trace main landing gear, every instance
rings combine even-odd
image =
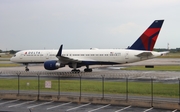
[[[73,63],[72,65],[73,69],[71,72],[75,73],[79,73],[80,71],[80,70],[75,68],[77,68],[77,63]]]
[[[87,68],[84,69],[84,72],[92,72],[92,69],[89,68],[89,65],[86,65]]]
[[[78,69],[74,69],[70,71],[74,73],[79,73],[81,71]]]
[[[79,73],[80,71],[81,70],[77,69],[77,63],[73,63],[72,65],[73,69],[71,72],[75,73]],[[89,65],[86,65],[86,69],[85,67],[84,72],[92,72],[92,69],[89,68]]]
[[[28,64],[25,64],[25,71],[28,72],[29,71]]]
[[[92,69],[86,69],[88,68],[84,69],[84,72],[92,72]]]
[[[78,69],[74,69],[70,71],[74,73],[79,73],[81,71]],[[84,68],[84,72],[92,72],[92,69],[90,69],[86,68],[85,70]]]

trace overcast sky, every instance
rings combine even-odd
[[[126,48],[134,43],[134,42],[154,20],[159,19],[163,19],[165,20],[155,46],[155,48],[167,48],[167,43],[169,43],[171,48],[180,48],[180,0],[0,0],[0,49],[4,50],[8,50],[41,49],[58,49],[61,44],[63,44],[65,49],[84,49],[93,47],[100,48]]]

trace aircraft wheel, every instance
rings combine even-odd
[[[24,70],[27,72],[30,70],[27,68]]]
[[[81,71],[78,69],[73,69],[71,72],[75,73],[79,73]]]
[[[84,69],[84,72],[92,72],[92,69],[86,69],[88,68]]]

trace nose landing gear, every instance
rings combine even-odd
[[[29,71],[28,64],[25,64],[25,71],[28,72]]]

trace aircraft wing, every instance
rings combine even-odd
[[[63,63],[69,63],[69,62],[73,63],[73,62],[77,63],[81,63],[83,61],[95,61],[95,60],[84,58],[86,59],[80,58],[82,59],[76,58],[71,58],[63,56],[59,56],[61,57],[58,57],[59,61]]]
[[[69,63],[69,62],[73,63],[73,62],[77,63],[81,63],[83,61],[95,61],[91,59],[82,59],[76,58],[78,59],[74,58],[66,57],[61,55],[62,53],[62,51],[63,45],[61,45],[58,52],[56,56],[59,60],[60,62],[65,63]]]
[[[140,57],[142,58],[143,57],[148,57],[153,55],[152,52],[143,52],[135,56]]]
[[[62,53],[63,45],[61,45],[58,52],[56,56],[58,58],[60,62],[66,63],[71,62],[80,62],[78,60],[74,59],[68,57],[62,56]]]
[[[56,58],[58,58],[60,62],[66,63],[71,62],[77,62],[75,63],[80,62],[82,62],[76,59],[71,58],[63,56],[59,56]]]

